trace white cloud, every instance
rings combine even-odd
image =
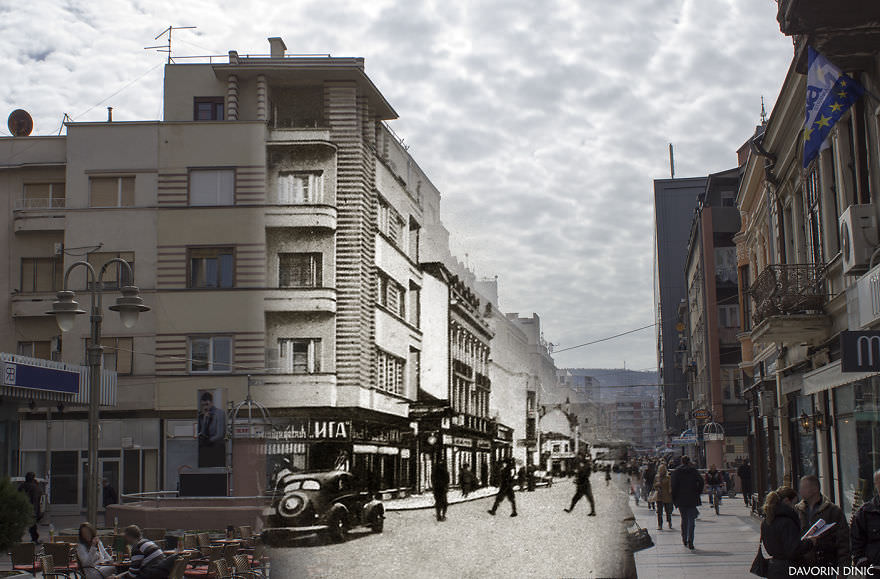
[[[83,120],[103,120],[110,104],[118,120],[157,118],[161,109],[162,54],[142,50],[167,25],[198,25],[198,30],[175,33],[176,54],[266,53],[268,36],[283,36],[291,52],[365,56],[368,73],[402,117],[392,124],[444,195],[443,212],[458,254],[466,253],[481,275],[500,275],[503,307],[509,311],[540,312],[548,339],[565,347],[652,322],[652,178],[668,175],[666,143],[676,143],[677,175],[703,175],[735,164],[735,152],[757,122],[761,95],[772,104],[791,58],[791,41],[779,33],[775,19],[776,4],[767,0],[629,0],[625,2],[549,0],[538,4],[521,0],[344,1],[276,2],[67,1],[36,0],[14,4],[0,0],[0,69],[3,73],[0,100],[7,111],[21,106],[34,114],[37,133],[56,132],[64,111]],[[557,356],[561,365],[649,367],[655,363],[653,333],[649,331]],[[141,75],[145,76],[100,106],[90,108]]]

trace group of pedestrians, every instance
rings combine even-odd
[[[798,490],[783,486],[767,494],[763,507],[764,520],[761,526],[761,543],[765,552],[770,556],[767,569],[767,577],[773,579],[793,576],[801,568],[842,568],[852,566],[864,569],[873,566],[880,566],[880,469],[874,475],[874,485],[878,494],[859,508],[848,523],[841,508],[822,493],[819,479],[812,474],[800,478]],[[819,519],[835,525],[818,536],[803,538],[805,534]]]

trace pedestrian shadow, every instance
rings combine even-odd
[[[691,553],[701,556],[726,556],[733,555],[733,553],[729,552],[713,550],[706,550],[695,548]]]

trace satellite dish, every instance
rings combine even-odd
[[[16,137],[26,136],[30,135],[33,129],[33,122],[32,118],[28,112],[22,109],[16,109],[8,116],[8,128],[11,134]]]

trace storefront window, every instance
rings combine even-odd
[[[874,472],[880,468],[880,379],[872,378],[867,380],[837,388],[834,393],[835,398],[838,457],[842,495],[842,505],[848,518],[853,509],[873,496],[872,480]]]

